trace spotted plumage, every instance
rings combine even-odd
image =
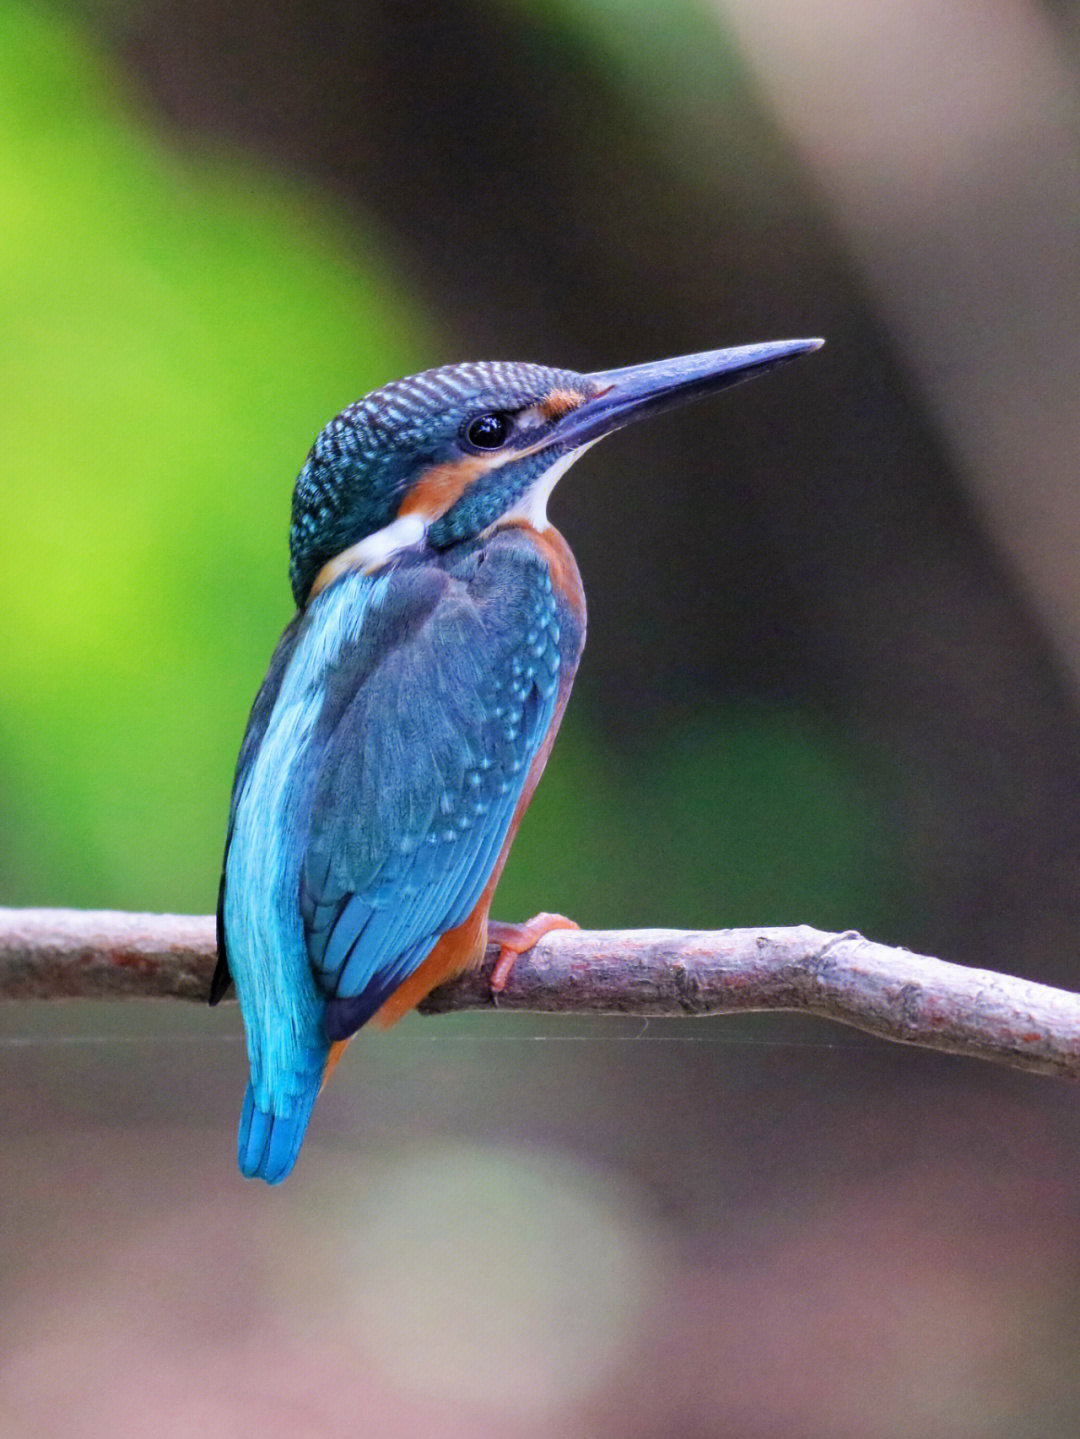
[[[581,380],[570,372],[537,365],[491,362],[445,366],[387,384],[342,411],[319,435],[296,482],[290,538],[292,587],[297,604],[301,604],[322,565],[346,548],[355,532],[374,533],[391,521],[423,472],[451,457],[460,458],[456,445],[463,419],[487,411],[525,410],[551,393]],[[444,516],[431,539],[436,544],[453,543],[498,518],[502,496],[490,500],[485,492],[482,513],[454,513]],[[533,464],[515,470],[514,481],[521,495],[541,466]]]
[[[787,342],[590,375],[522,363],[448,366],[387,385],[339,414],[318,437],[295,486],[290,537],[292,589],[299,609],[280,640],[248,721],[234,783],[218,908],[219,962],[210,998],[216,1001],[235,980],[244,1018],[251,1075],[239,1128],[238,1157],[242,1173],[278,1183],[296,1161],[315,1099],[343,1041],[375,1016],[391,1022],[438,983],[483,958],[492,896],[516,829],[539,780],[565,707],[584,643],[585,600],[573,555],[545,515],[551,487],[572,461],[601,436],[661,404],[722,386],[811,347],[811,342]],[[513,956],[560,917],[543,916],[526,926],[499,926],[502,977]]]

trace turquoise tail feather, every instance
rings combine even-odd
[[[259,1178],[270,1184],[279,1184],[290,1174],[296,1162],[320,1088],[323,1066],[320,1062],[318,1068],[305,1074],[303,1089],[290,1097],[287,1109],[266,1109],[257,1104],[253,1087],[249,1082],[245,1096],[238,1130],[238,1162],[241,1173],[248,1178]]]

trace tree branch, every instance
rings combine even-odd
[[[490,1008],[525,1011],[696,1017],[754,1011],[796,1011],[844,1023],[889,1040],[985,1059],[1034,1073],[1080,1078],[1080,996],[998,973],[964,967],[871,942],[854,933],[828,934],[804,926],[761,930],[552,932],[517,961],[506,990],[494,1000],[488,982],[496,951],[490,949],[483,968],[437,989],[421,1008],[428,1014]],[[203,917],[52,910],[0,910],[0,999],[111,998],[156,997],[205,1000],[216,955],[213,918]]]

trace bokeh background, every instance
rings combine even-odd
[[[314,433],[342,406],[387,378],[462,358],[519,358],[592,369],[753,340],[823,333],[827,350],[733,394],[613,438],[570,473],[552,507],[577,552],[590,598],[590,643],[562,736],[507,870],[495,911],[509,918],[552,907],[596,926],[814,923],[1075,987],[1080,916],[1080,248],[1080,7],[1072,0],[450,0],[435,6],[380,0],[94,0],[33,4],[0,2],[0,444],[5,562],[0,570],[0,902],[208,912],[214,899],[231,771],[249,704],[289,609],[286,538],[290,486]],[[692,1025],[498,1017],[416,1020],[356,1044],[320,1105],[297,1174],[274,1193],[241,1182],[232,1155],[245,1066],[236,1010],[19,1004],[0,1010],[0,1435],[630,1436],[634,1439],[1074,1436],[1080,1423],[1080,1123],[1071,1089],[779,1016]]]

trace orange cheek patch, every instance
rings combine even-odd
[[[457,460],[432,466],[423,472],[403,501],[398,512],[398,516],[419,515],[428,523],[432,523],[448,511],[476,479],[493,467],[491,458],[467,456]]]

